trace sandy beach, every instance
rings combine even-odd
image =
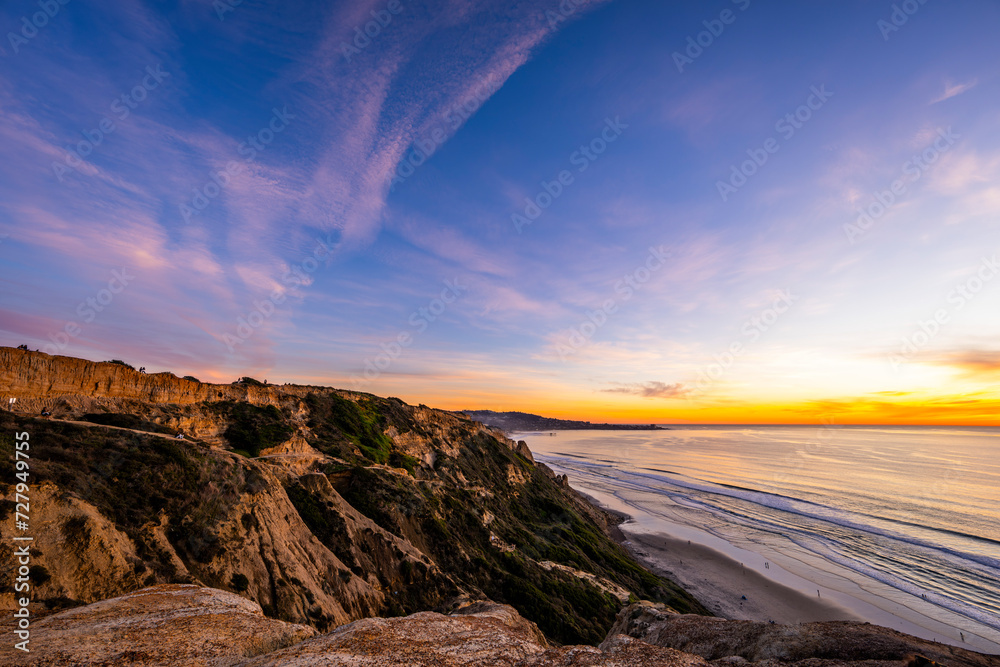
[[[611,508],[592,495],[578,490],[592,504],[619,518],[621,523],[611,529],[611,535],[650,571],[677,582],[717,616],[732,620],[772,621],[783,624],[839,620],[866,620],[831,601],[815,598],[771,580],[716,549],[666,535],[635,531],[632,516]]]
[[[752,569],[742,567],[739,562],[718,551],[705,546],[665,536],[631,532],[627,523],[620,527],[624,538],[623,544],[642,563],[651,570],[676,581],[716,615],[727,619],[750,620],[788,624],[816,621],[843,620],[861,620],[857,615],[831,602],[809,596],[770,580]]]
[[[573,486],[593,504],[618,517],[619,525],[611,527],[612,536],[647,568],[678,583],[712,612],[722,618],[788,624],[819,621],[850,620],[872,623],[912,635],[988,653],[997,653],[1000,646],[990,628],[915,596],[904,597],[896,590],[875,580],[866,580],[864,588],[828,569],[816,568],[814,580],[808,570],[790,571],[780,564],[771,562],[768,570],[765,565],[766,555],[715,539],[733,551],[710,542],[715,537],[700,528],[664,520],[655,513],[643,513],[641,501],[636,506],[625,504],[605,487],[588,485],[577,478]],[[771,546],[772,558],[781,557]],[[814,595],[819,588],[822,598]]]

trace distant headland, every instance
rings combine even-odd
[[[462,414],[468,415],[471,419],[502,430],[508,433],[544,430],[670,430],[653,424],[644,425],[634,424],[612,424],[606,423],[596,424],[586,421],[567,420],[545,417],[533,414],[513,411],[503,412],[498,412],[490,410],[461,410]]]

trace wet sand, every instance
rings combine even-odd
[[[618,518],[618,525],[609,526],[609,533],[648,569],[678,583],[718,617],[734,620],[772,621],[782,624],[820,621],[849,620],[868,622],[915,636],[989,654],[1000,654],[996,640],[967,627],[961,618],[951,623],[935,619],[917,610],[890,602],[884,596],[880,606],[822,585],[822,599],[769,578],[757,567],[742,567],[739,557],[671,534],[666,529],[643,526],[627,513],[609,506],[602,493],[587,488],[577,491],[593,504]],[[759,554],[748,554],[758,559]],[[779,565],[776,573],[783,572]]]
[[[666,536],[631,532],[627,523],[619,527],[625,539],[624,544],[642,564],[654,572],[674,580],[717,616],[737,620],[771,621],[784,624],[818,621],[843,620],[862,620],[856,615],[832,602],[809,596],[773,581],[724,554],[711,548]]]

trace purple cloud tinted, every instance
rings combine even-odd
[[[682,398],[693,390],[680,383],[676,383],[670,384],[658,381],[651,381],[640,384],[624,384],[614,387],[600,390],[607,393],[615,393],[633,395],[648,398]]]

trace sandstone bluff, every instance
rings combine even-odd
[[[860,623],[769,626],[710,618],[699,603],[673,583],[643,570],[612,538],[614,518],[592,506],[532,457],[526,446],[462,415],[365,394],[311,386],[270,386],[248,378],[225,386],[162,373],[146,375],[120,363],[100,363],[0,347],[0,391],[18,399],[16,412],[0,415],[0,455],[13,459],[13,432],[32,434],[32,653],[25,654],[0,645],[0,665],[644,665],[902,665],[913,659],[956,665],[998,665],[996,658],[968,653]],[[0,479],[0,563],[9,570],[14,488]],[[16,606],[9,587],[0,596],[4,609]],[[5,613],[0,629],[10,638],[13,619]]]

